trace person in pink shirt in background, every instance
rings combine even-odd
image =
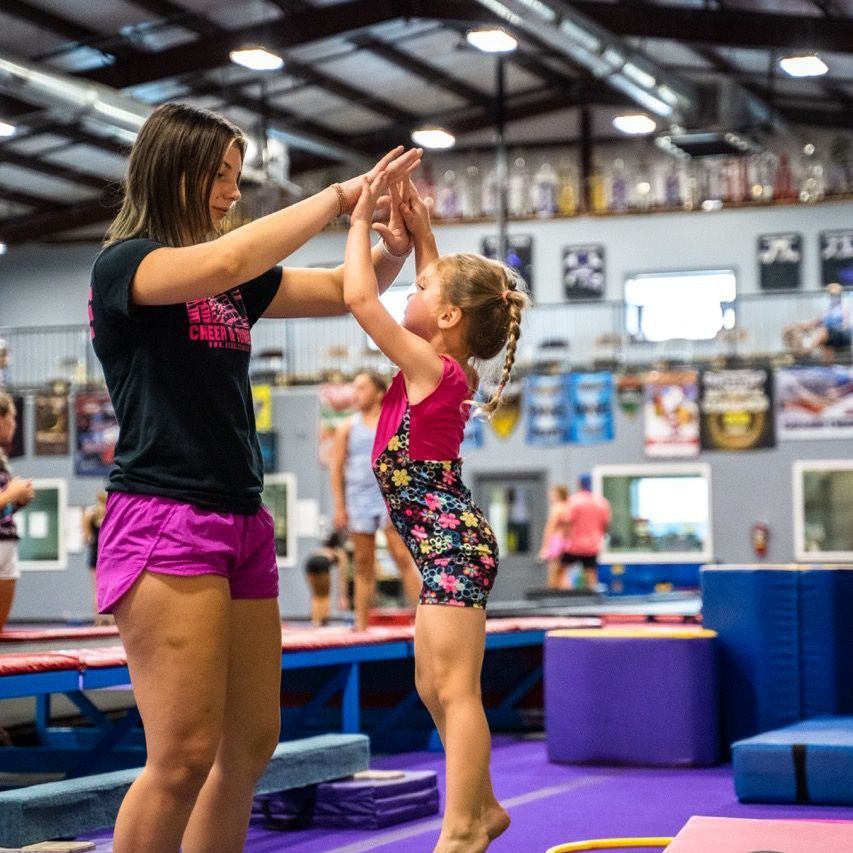
[[[570,551],[565,558],[569,565],[578,562],[582,563],[586,587],[595,591],[598,585],[598,555],[601,549],[604,537],[609,528],[611,520],[611,506],[607,499],[591,492],[591,478],[589,474],[583,474],[578,478],[579,489],[568,498],[566,514],[569,524]]]

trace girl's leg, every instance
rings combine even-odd
[[[12,578],[0,579],[0,632],[4,629],[7,620],[13,603],[16,586],[16,579]]]
[[[486,849],[491,839],[500,834],[509,824],[509,817],[494,798],[489,771],[490,735],[482,704],[480,685],[485,633],[485,610],[437,605],[418,606],[415,637],[416,679],[419,692],[438,726],[446,752],[446,805],[440,838],[435,850],[444,853],[472,853]]]
[[[308,573],[307,579],[311,593],[311,620],[313,626],[323,626],[328,622],[330,610],[330,572]]]
[[[351,537],[353,545],[353,559],[355,567],[355,585],[354,598],[355,630],[362,631],[367,630],[369,611],[374,598],[376,582],[376,562],[375,533],[352,533]]]
[[[227,657],[228,678],[223,729],[215,760],[198,798],[183,837],[183,853],[241,853],[244,848],[254,788],[280,738],[281,622],[277,599],[238,599],[231,602]]]
[[[230,594],[227,579],[212,575],[181,577],[144,572],[116,607],[115,614],[126,653],[136,701],[144,725],[147,753],[146,767],[130,788],[118,813],[114,836],[114,853],[177,853],[189,816],[214,760],[221,735],[225,710],[226,688]]]
[[[397,567],[406,600],[411,607],[416,607],[419,601],[422,584],[422,578],[411,555],[402,538],[390,522],[385,528],[385,533],[389,551]]]

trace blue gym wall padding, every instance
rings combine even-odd
[[[798,572],[787,568],[710,567],[702,568],[700,575],[703,606],[703,626],[718,633],[719,677],[722,716],[721,729],[724,744],[801,720],[801,658],[799,642]]]
[[[799,587],[801,679],[801,719],[828,714],[840,715],[853,714],[853,568],[838,566],[811,566],[797,572]]]
[[[853,717],[823,717],[804,721],[736,742],[732,745],[732,759],[735,788],[738,798],[744,801],[778,803],[810,803],[832,805],[853,805]]]

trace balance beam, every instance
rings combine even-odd
[[[113,825],[125,794],[142,768],[124,770],[26,787],[0,793],[0,845],[24,845],[62,836],[71,836]],[[347,734],[329,734],[279,744],[256,788],[260,794],[303,787],[344,777],[368,769],[370,756],[369,740],[365,735]]]

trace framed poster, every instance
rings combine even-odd
[[[280,567],[295,567],[297,563],[296,544],[296,475],[291,473],[265,474],[262,501],[271,513],[274,521],[274,531],[277,562]]]
[[[34,452],[35,456],[50,455],[69,455],[69,431],[68,396],[67,392],[40,391],[35,395],[34,416]]]
[[[789,290],[799,288],[801,283],[802,235],[798,233],[783,233],[759,235],[757,252],[759,268],[759,281],[761,290],[769,291],[776,290]]]
[[[562,279],[565,298],[571,300],[601,299],[604,295],[605,289],[604,247],[601,243],[566,246],[562,251]]]
[[[65,537],[66,522],[67,482],[62,479],[34,479],[35,498],[30,504],[18,511],[15,518],[20,538],[18,545],[18,559],[21,571],[38,570],[65,570],[67,563],[67,557]]]
[[[533,268],[532,259],[533,237],[528,235],[524,236],[508,236],[505,262],[508,266],[517,272],[526,283],[528,293],[532,298],[534,294]],[[482,254],[486,257],[493,259],[497,258],[498,236],[489,236],[482,239]]]
[[[819,247],[821,263],[822,282],[824,286],[833,282],[838,282],[845,288],[853,288],[853,230],[820,231],[819,240]]]

